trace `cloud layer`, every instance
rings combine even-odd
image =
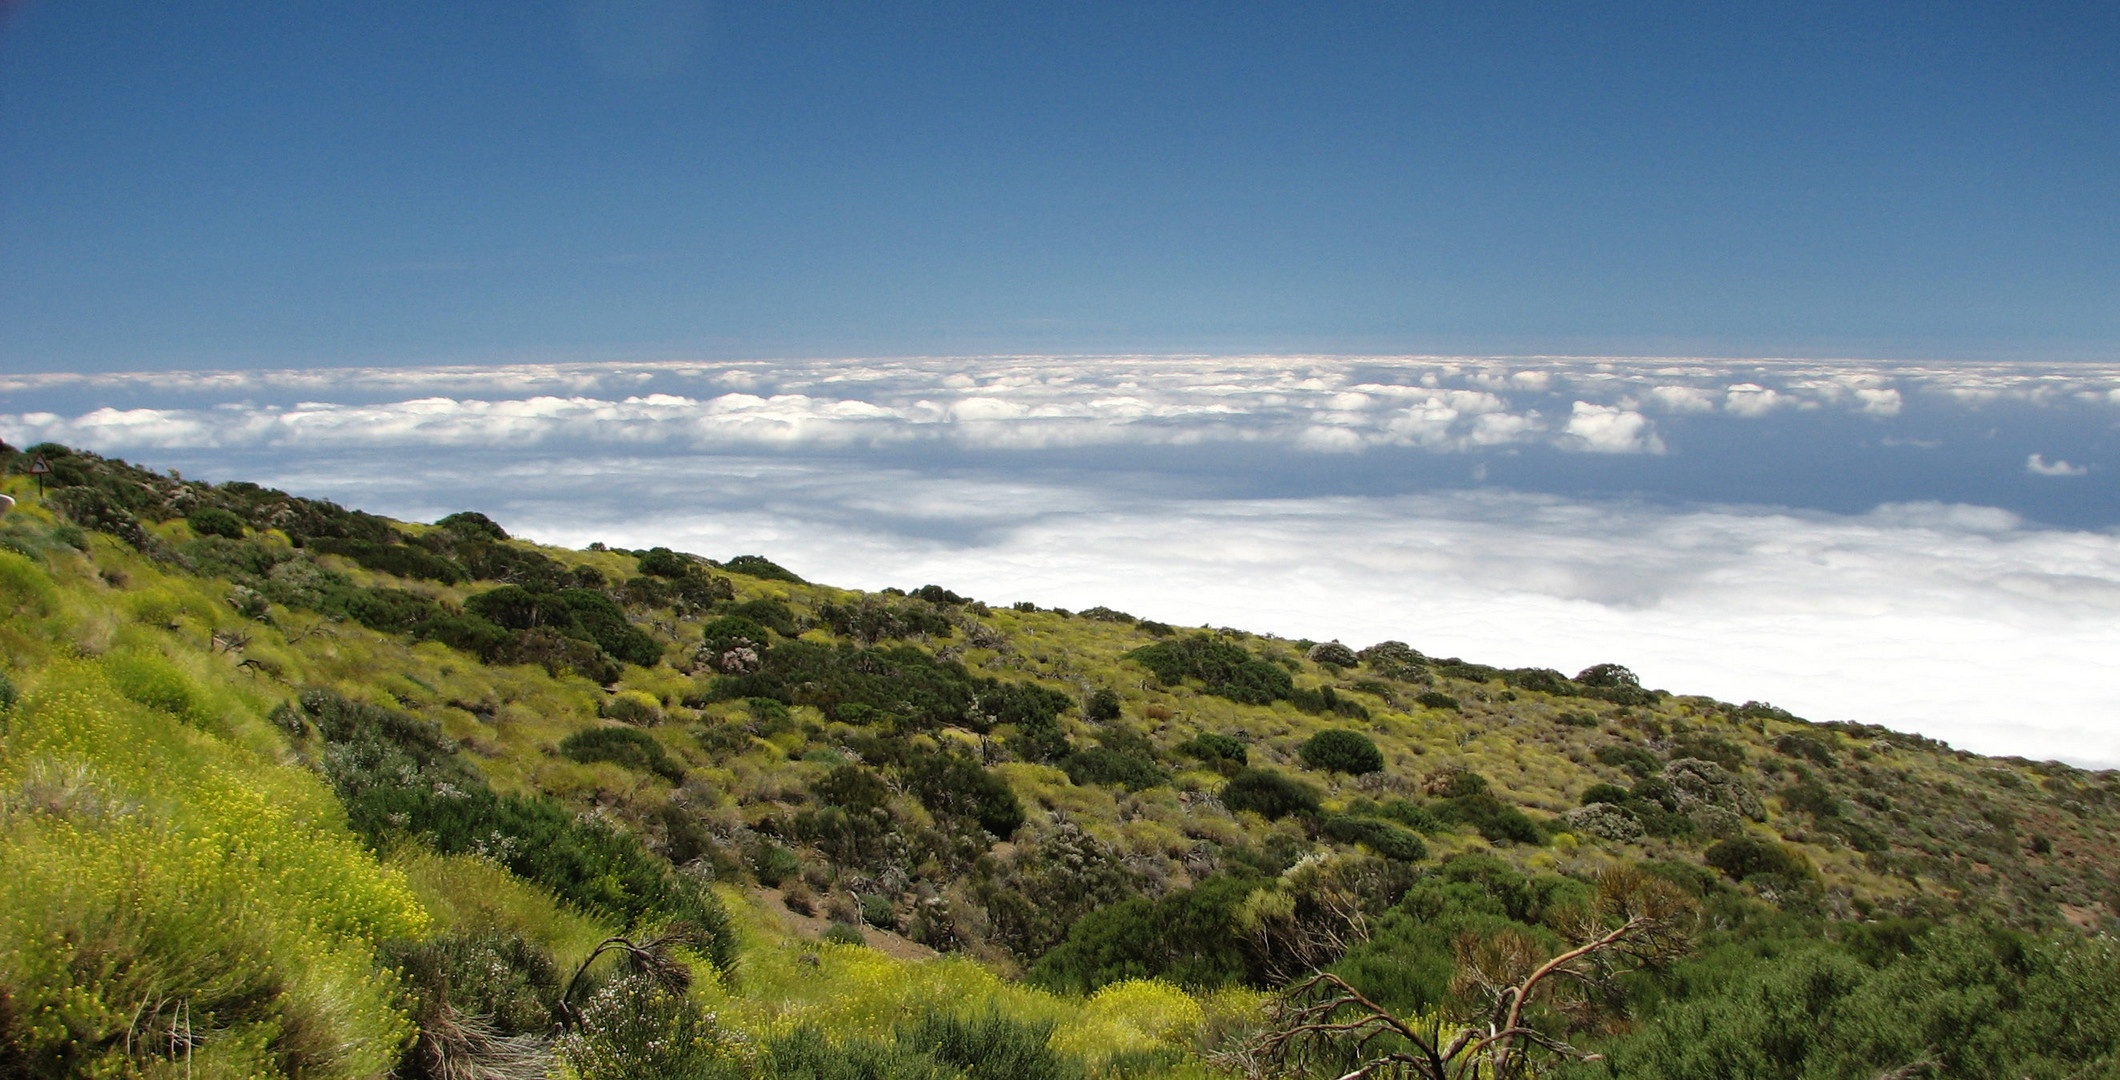
[[[1121,607],[1145,616],[1362,644],[1388,637],[1490,663],[1576,668],[1616,659],[1670,690],[1771,701],[1811,717],[1889,723],[1989,752],[2120,764],[2120,692],[2105,673],[2120,641],[2120,539],[2112,530],[2043,528],[1971,500],[2020,489],[2081,505],[2114,500],[2103,435],[2120,417],[2120,370],[1561,358],[1008,357],[713,364],[604,364],[181,374],[0,376],[0,438],[65,441],[216,479],[250,478],[416,520],[477,508],[543,541],[763,552],[818,580],[857,586],[940,584],[993,600]],[[1851,468],[1843,448],[1861,445],[1877,468],[1844,483],[1843,513],[1718,504],[1725,479],[1814,463],[1779,489],[1805,495]],[[1915,466],[1956,484],[1986,463],[1989,488],[1927,500],[1879,495],[1866,486]],[[1515,475],[1515,491],[1405,482],[1399,474],[1450,461],[1452,478]],[[1601,491],[1645,491],[1687,467],[1700,474],[1655,502]],[[1533,474],[1560,478],[1530,494]]]
[[[1030,450],[1121,445],[1267,444],[1327,455],[1396,446],[1448,452],[1527,446],[1594,454],[1662,454],[1667,447],[1659,425],[1679,416],[1751,419],[1820,410],[1871,418],[1895,418],[1915,399],[1966,407],[2002,402],[2120,407],[2120,369],[2082,369],[2062,376],[1999,365],[1941,368],[1847,364],[1541,358],[1511,361],[1425,358],[1012,357],[890,360],[785,361],[768,364],[597,364],[309,371],[0,376],[0,399],[18,407],[0,415],[0,432],[17,441],[47,439],[116,448],[581,445],[698,450],[827,448],[940,442],[980,450]],[[64,412],[27,403],[83,399],[127,402]]]

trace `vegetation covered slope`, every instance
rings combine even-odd
[[[1458,1030],[1515,992],[1536,1034],[1458,1063],[1497,1072],[1560,1064],[1593,1046],[1620,1075],[1843,1075],[1836,1069],[2081,1070],[2115,1021],[2082,1011],[2074,1034],[2040,1029],[2041,1003],[2120,975],[2104,939],[2120,906],[2120,777],[2049,763],[1977,757],[1916,736],[1648,689],[1616,663],[1578,673],[1485,667],[1389,641],[1363,648],[973,600],[937,586],[867,595],[808,583],[762,557],[537,548],[476,513],[405,524],[241,483],[209,486],[53,445],[0,454],[8,473],[44,456],[51,489],[10,478],[21,507],[0,522],[1,689],[0,1075],[467,1075],[911,1072],[1050,1071],[1349,1070],[1348,1048],[1288,1041],[1319,970],[1384,1014]],[[1570,985],[1526,985],[1534,961],[1622,928],[1651,907],[1658,935],[1615,938]],[[1800,1046],[1724,1034],[1785,1025],[1807,1009]],[[835,946],[791,936],[785,913],[826,917]],[[908,965],[856,943],[948,956]]]

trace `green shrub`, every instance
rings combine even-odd
[[[760,598],[734,605],[727,609],[727,615],[750,620],[785,637],[796,637],[801,629],[792,610],[778,599]],[[762,644],[767,640],[761,637],[756,639]]]
[[[192,722],[204,719],[203,698],[190,679],[162,655],[142,649],[122,649],[104,656],[103,665],[113,687],[125,698]]]
[[[1309,785],[1274,771],[1260,768],[1247,768],[1231,778],[1220,793],[1221,802],[1232,811],[1248,811],[1257,813],[1269,820],[1276,820],[1294,814],[1316,814],[1321,806],[1319,793]]]
[[[1315,734],[1300,747],[1300,754],[1304,762],[1312,768],[1355,775],[1379,772],[1384,766],[1384,759],[1375,744],[1369,737],[1358,732],[1342,729],[1330,729]]]
[[[480,1017],[504,1035],[543,1035],[552,1027],[561,982],[551,954],[517,934],[487,930],[468,934],[446,933],[424,941],[399,939],[383,943],[377,954],[382,967],[398,971],[401,985],[416,999],[416,1016],[423,1021],[440,1017],[447,1008],[465,1016]]]
[[[896,913],[890,898],[875,894],[868,894],[860,897],[859,906],[862,920],[869,925],[885,930],[895,930],[897,922]]]
[[[1130,791],[1139,791],[1165,782],[1169,776],[1151,759],[1101,746],[1069,754],[1061,763],[1061,767],[1076,785],[1121,785]]]
[[[906,771],[905,778],[909,788],[930,812],[940,817],[972,822],[999,839],[1007,839],[1024,823],[1025,815],[1021,803],[1006,782],[969,758],[949,753],[922,758]]]
[[[1189,678],[1201,679],[1209,692],[1244,704],[1262,705],[1291,696],[1294,686],[1287,669],[1260,658],[1238,646],[1201,632],[1185,637],[1165,640],[1127,652],[1124,657],[1148,667],[1164,685],[1175,685]]]
[[[1400,798],[1389,800],[1373,809],[1363,811],[1423,833],[1432,833],[1440,831],[1444,824],[1428,808],[1406,799]]]
[[[303,693],[300,704],[329,744],[322,763],[354,829],[380,850],[408,838],[443,854],[479,854],[566,901],[624,924],[681,924],[699,939],[699,951],[720,968],[733,963],[735,943],[726,913],[705,885],[673,872],[666,862],[648,853],[636,837],[592,817],[578,816],[548,796],[497,795],[453,753],[454,748],[434,726],[399,712],[349,701],[327,690],[310,690]]]
[[[1122,703],[1118,695],[1109,688],[1099,688],[1091,693],[1084,704],[1084,717],[1094,723],[1100,723],[1119,720],[1122,714]]]
[[[1470,825],[1491,843],[1513,842],[1534,845],[1544,844],[1546,838],[1542,829],[1518,808],[1511,806],[1488,794],[1475,794],[1446,799],[1434,805],[1434,813],[1443,821]]]
[[[1427,690],[1416,696],[1415,701],[1424,708],[1455,711],[1461,709],[1461,704],[1457,698],[1443,692],[1434,690]]]
[[[1052,1047],[1053,1022],[1015,1020],[990,1007],[982,1014],[966,1017],[930,1007],[912,1022],[899,1028],[897,1036],[900,1045],[930,1055],[938,1063],[961,1070],[966,1080],[1080,1080],[1084,1072],[1081,1062]]]
[[[1807,878],[1812,872],[1808,860],[1800,853],[1784,845],[1754,836],[1744,836],[1719,841],[1707,849],[1702,858],[1707,864],[1731,878],[1740,880],[1760,875],[1773,875],[1795,879]]]
[[[728,560],[722,565],[725,570],[759,579],[784,581],[794,584],[807,584],[803,579],[768,559],[757,555],[739,555]]]
[[[859,946],[866,946],[866,939],[859,927],[847,922],[832,921],[820,935],[820,941],[832,944]]]
[[[801,873],[800,859],[788,848],[778,843],[768,840],[757,843],[750,852],[750,863],[754,874],[762,886],[773,888]]]
[[[1338,814],[1324,816],[1319,829],[1325,836],[1342,843],[1364,845],[1383,857],[1406,862],[1419,861],[1427,857],[1427,849],[1419,834],[1398,824],[1372,818]]]
[[[737,1041],[688,999],[682,990],[644,974],[626,974],[596,989],[580,1009],[580,1021],[557,1045],[576,1080],[738,1080],[744,1074],[737,1056]]]
[[[1026,977],[1034,984],[1069,993],[1088,993],[1109,984],[1129,979],[1160,977],[1194,989],[1211,989],[1240,983],[1248,977],[1249,961],[1234,921],[1237,908],[1260,884],[1255,879],[1217,875],[1154,900],[1136,896],[1085,915],[1070,927],[1065,941],[1037,960]]]
[[[1788,733],[1775,738],[1773,745],[1777,752],[1793,758],[1800,758],[1829,768],[1837,766],[1837,757],[1826,743],[1809,735],[1794,733]]]
[[[461,565],[415,546],[396,543],[382,543],[366,540],[319,537],[307,543],[309,550],[348,557],[365,568],[402,577],[436,581],[445,584],[459,584],[469,579],[469,574]]]
[[[1630,744],[1610,744],[1596,748],[1594,758],[1602,764],[1623,768],[1638,777],[1648,777],[1661,770],[1662,762],[1655,754],[1644,748]]]
[[[1624,804],[1634,795],[1627,789],[1610,783],[1600,783],[1592,786],[1584,792],[1580,800],[1580,804],[1586,806],[1598,803]]]
[[[957,1080],[958,1073],[912,1047],[853,1038],[835,1044],[817,1027],[805,1024],[782,1036],[767,1041],[770,1080]]]
[[[230,511],[216,507],[204,507],[192,513],[187,519],[187,523],[197,536],[213,536],[241,540],[245,533],[245,527],[242,519]]]
[[[1180,752],[1207,761],[1227,761],[1242,765],[1248,761],[1248,752],[1244,743],[1233,737],[1220,734],[1202,732],[1176,748]]]
[[[582,763],[608,762],[657,775],[674,784],[683,783],[685,772],[680,763],[668,756],[661,743],[645,732],[629,727],[597,727],[573,733],[561,741],[558,748],[564,756]]]
[[[692,560],[665,547],[654,547],[638,556],[636,569],[639,574],[650,576],[674,579],[683,577],[694,568]]]
[[[481,513],[470,511],[464,511],[451,514],[439,520],[434,524],[450,533],[469,539],[499,542],[509,540],[509,534],[489,517]]]

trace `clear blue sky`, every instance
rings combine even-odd
[[[27,370],[673,356],[1135,350],[1598,352],[2112,359],[2120,345],[2120,4],[1009,4],[359,3],[29,2],[0,5],[0,369]]]

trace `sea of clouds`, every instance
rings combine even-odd
[[[212,479],[248,478],[415,520],[473,507],[540,541],[763,553],[818,581],[869,588],[937,583],[993,601],[1124,608],[1144,617],[1362,644],[1389,638],[1487,663],[1575,668],[1618,660],[1670,690],[1770,701],[1809,717],[1887,723],[1979,750],[2102,765],[2120,763],[2120,691],[2104,673],[2120,641],[2120,510],[2107,460],[2120,406],[2120,369],[1567,358],[988,357],[738,363],[581,364],[189,373],[0,375],[0,436],[15,444],[61,441]]]

